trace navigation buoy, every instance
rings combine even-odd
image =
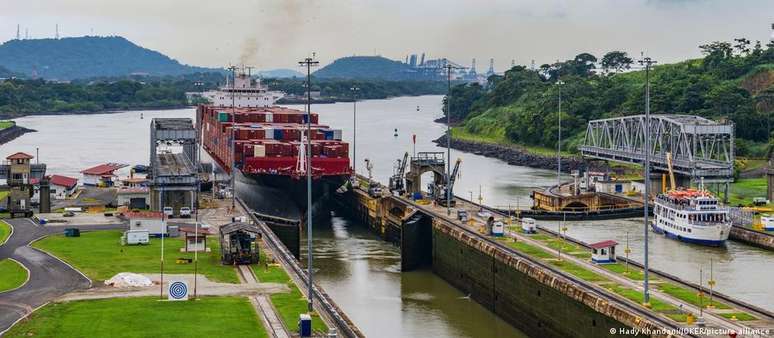
[[[398,135],[398,130],[396,127],[394,130],[394,137],[397,137]]]

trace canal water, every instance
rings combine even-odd
[[[317,280],[367,335],[379,337],[398,336],[482,336],[515,337],[523,335],[429,271],[400,273],[399,248],[385,242],[352,220],[332,215],[328,220],[315,225],[314,253]],[[38,116],[17,119],[17,124],[37,130],[0,147],[0,157],[20,150],[34,155],[39,146],[41,162],[47,163],[49,173],[79,177],[80,170],[105,162],[147,164],[149,156],[149,124],[152,117],[194,117],[193,108],[162,111],[134,111],[111,114]],[[357,102],[357,162],[359,174],[367,174],[363,159],[368,158],[373,162],[373,178],[385,183],[392,173],[395,162],[405,152],[413,153],[412,135],[416,135],[416,151],[446,151],[431,142],[444,133],[446,127],[432,121],[441,116],[441,96],[421,96]],[[768,309],[774,309],[774,293],[770,293],[770,281],[774,280],[774,253],[733,242],[725,248],[707,248],[679,243],[650,233],[652,267],[698,283],[700,264],[708,274],[710,258],[714,261],[714,277],[719,291]],[[530,206],[529,191],[556,183],[556,172],[508,165],[502,161],[452,150],[452,159],[462,158],[461,175],[455,189],[457,195],[478,198],[480,189],[484,204],[496,206]],[[640,219],[585,222],[567,222],[568,234],[587,242],[612,238],[624,243],[628,231],[633,258],[641,262],[643,233]],[[352,143],[352,102],[313,106],[313,110],[321,114],[321,122],[344,130],[344,139]],[[557,222],[541,222],[545,226],[556,227]]]

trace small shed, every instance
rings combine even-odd
[[[261,236],[261,231],[256,225],[245,222],[234,222],[225,225],[220,228],[220,236],[221,258],[222,262],[229,265],[236,264],[253,264],[259,262],[259,249],[257,241]]]
[[[615,262],[616,253],[615,255],[615,249],[618,244],[615,240],[607,240],[599,242],[588,245],[592,248],[592,262],[598,264],[616,263]]]
[[[117,198],[117,206],[126,206],[130,209],[147,209],[150,203],[149,191],[149,187],[130,187],[118,189],[116,194]]]
[[[212,235],[209,227],[206,228],[199,226],[198,229],[194,226],[181,226],[179,229],[180,232],[184,233],[185,240],[185,244],[184,248],[181,248],[181,252],[208,252],[211,250],[207,246],[206,242],[207,236]]]

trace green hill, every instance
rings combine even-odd
[[[69,38],[51,39],[11,40],[0,45],[0,65],[11,71],[29,76],[35,74],[39,77],[46,79],[70,80],[79,78],[125,76],[131,74],[166,75],[177,75],[213,70],[185,65],[158,52],[141,47],[122,37],[99,37],[87,36]]]
[[[513,67],[502,76],[491,77],[488,86],[483,87],[476,84],[462,85],[452,88],[451,117],[457,122],[456,135],[473,139],[556,149],[558,122],[558,78],[562,79],[562,118],[563,148],[574,152],[583,138],[587,121],[602,118],[644,113],[644,71],[615,72],[627,69],[633,62],[624,52],[610,52],[601,60],[607,69],[602,72],[594,71],[596,57],[585,52],[572,59],[532,70],[522,66]],[[726,42],[716,42],[700,47],[706,57],[672,64],[656,65],[651,73],[651,107],[653,113],[681,113],[698,115],[715,120],[731,120],[736,124],[737,154],[741,156],[766,156],[772,126],[767,120],[774,107],[774,45],[762,46],[745,39],[737,39],[734,44]]]
[[[314,76],[320,78],[363,79],[372,79],[396,81],[397,80],[428,80],[411,67],[401,62],[392,60],[379,56],[352,56],[337,59],[332,63],[314,72]]]

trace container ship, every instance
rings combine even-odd
[[[720,204],[718,199],[707,191],[692,189],[674,190],[660,194],[655,198],[654,219],[652,227],[655,232],[671,238],[690,243],[712,246],[722,246],[728,238],[731,227],[731,222],[728,209]]]
[[[300,219],[307,207],[306,196],[306,150],[307,122],[311,122],[311,161],[313,185],[313,199],[315,203],[345,184],[351,175],[348,143],[342,141],[342,131],[319,123],[319,114],[276,106],[275,102],[282,97],[282,93],[269,91],[261,83],[244,74],[238,74],[230,84],[208,93],[206,97],[213,103],[197,107],[197,118],[203,148],[226,173],[234,173],[236,181],[235,193],[256,211],[265,214],[296,219]]]

